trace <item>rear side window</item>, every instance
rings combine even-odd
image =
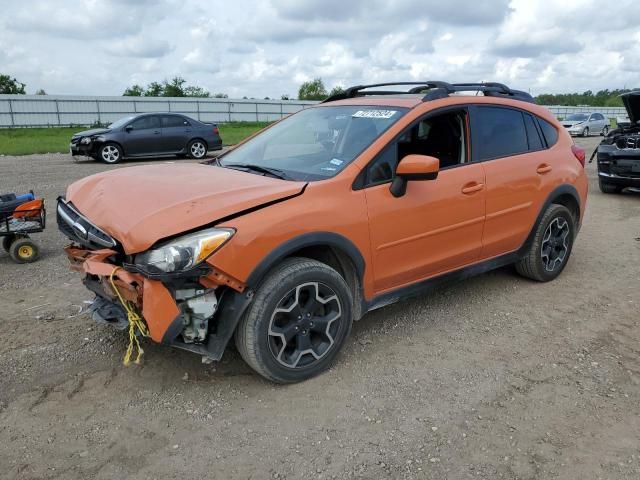
[[[508,108],[480,106],[474,109],[474,118],[472,134],[472,143],[475,153],[475,160],[480,161],[520,154],[529,151],[527,136],[523,115],[520,111]]]
[[[526,130],[528,139],[529,149],[531,151],[536,151],[544,149],[544,145],[534,121],[533,117],[528,114],[523,114],[524,116]]]
[[[542,119],[538,117],[537,119],[547,145],[547,147],[551,147],[557,142],[558,138],[558,133],[555,127],[547,121]]]
[[[184,127],[189,123],[183,118],[178,116],[172,115],[162,116],[162,127],[166,128],[177,127]]]

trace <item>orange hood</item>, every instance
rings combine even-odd
[[[163,165],[123,168],[87,177],[68,186],[66,197],[86,218],[122,243],[126,253],[136,253],[146,250],[159,240],[209,224],[228,216],[300,193],[305,186],[304,182],[291,182],[230,169],[206,165],[190,164],[186,165]]]

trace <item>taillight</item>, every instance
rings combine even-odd
[[[585,164],[586,154],[584,149],[574,144],[573,146],[572,144],[571,150],[574,155],[579,162],[584,168]]]
[[[214,126],[213,131],[214,134],[217,135],[219,134],[219,128],[216,126]]]

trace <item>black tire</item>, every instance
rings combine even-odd
[[[332,268],[320,262],[304,258],[292,258],[286,260],[271,272],[258,289],[252,303],[238,325],[235,335],[236,346],[245,362],[264,378],[277,383],[293,383],[302,381],[320,374],[330,366],[350,333],[352,324],[352,294],[343,277]],[[311,298],[313,292],[316,298]]]
[[[2,245],[3,249],[7,252],[10,252],[10,247],[12,242],[15,240],[16,236],[14,235],[8,235],[2,238]]]
[[[208,149],[207,145],[205,141],[200,139],[195,139],[190,141],[187,147],[187,153],[190,158],[199,160],[205,158]]]
[[[608,134],[609,130],[609,126],[604,125],[606,126],[604,127],[603,128],[601,135],[606,137]]]
[[[616,185],[609,184],[604,182],[600,179],[599,180],[599,187],[602,193],[607,194],[612,194],[619,193],[622,189],[622,188]]]
[[[9,252],[12,259],[18,263],[31,263],[37,260],[39,253],[37,245],[28,238],[19,238],[14,241],[11,244]]]
[[[551,204],[544,213],[536,229],[533,241],[526,254],[515,266],[518,273],[527,278],[541,282],[545,282],[555,279],[564,269],[570,256],[576,232],[576,221],[570,211],[564,205]],[[560,233],[560,239],[556,237],[555,231]]]
[[[98,159],[103,162],[109,164],[116,164],[122,161],[123,157],[123,151],[121,147],[117,144],[113,142],[107,142],[100,147],[97,154]]]
[[[586,126],[582,132],[582,137],[588,137],[589,135],[589,128],[587,127]]]

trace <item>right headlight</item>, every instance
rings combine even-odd
[[[201,263],[223,245],[234,234],[236,230],[225,228],[212,228],[179,237],[160,245],[153,249],[136,255],[134,261],[135,265],[150,273],[171,273],[189,270]]]

